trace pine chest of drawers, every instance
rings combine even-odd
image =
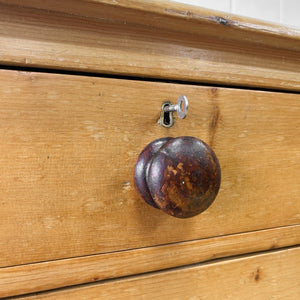
[[[18,296],[27,299],[194,299],[294,299],[299,295],[300,265],[299,186],[300,169],[300,33],[293,29],[169,2],[155,1],[108,1],[102,0],[34,1],[0,0],[0,158],[1,162],[0,185],[0,297]],[[193,218],[178,219],[148,205],[139,197],[134,184],[134,169],[138,156],[145,146],[156,138],[193,136],[206,142],[217,155],[222,173],[221,186],[217,198],[207,210]],[[175,125],[166,129],[159,122],[162,103],[167,100],[174,102],[183,93],[189,100],[188,118],[180,120],[175,116]]]

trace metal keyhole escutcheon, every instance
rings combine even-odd
[[[187,218],[195,216],[206,210],[212,203],[216,197],[219,190],[221,179],[221,172],[218,160],[212,149],[204,142],[194,137],[185,136],[175,138],[169,137],[158,139],[152,142],[146,146],[139,156],[135,169],[135,182],[137,190],[145,202],[154,207],[159,209],[172,216],[180,218]]]
[[[184,95],[180,95],[178,98],[177,102],[174,106],[170,101],[166,101],[162,103],[161,110],[161,114],[159,122],[163,127],[171,128],[174,124],[174,118],[173,113],[176,112],[178,117],[182,119],[186,118],[188,111],[189,105],[187,97]]]

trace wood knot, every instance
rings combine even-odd
[[[260,268],[257,268],[255,273],[254,274],[254,278],[255,282],[259,282],[261,279],[261,274],[262,272]]]
[[[214,95],[218,92],[218,88],[217,87],[213,87],[212,89],[211,87],[211,94]]]
[[[216,105],[214,105],[211,116],[211,120],[209,125],[210,139],[209,143],[212,148],[213,146],[214,140],[218,124],[220,120],[220,110],[218,106]]]

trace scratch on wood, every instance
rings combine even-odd
[[[216,16],[216,17],[211,18],[213,19],[219,24],[229,26],[227,25],[231,25],[230,24],[229,20],[225,19],[226,18]]]
[[[122,187],[123,191],[127,191],[132,190],[131,182],[122,182]]]
[[[189,16],[193,16],[193,13],[187,10],[188,11],[182,11],[171,9],[165,9],[165,13],[166,12],[177,15]]]
[[[230,26],[237,25],[236,22],[233,21],[229,19],[218,16],[205,16],[197,14],[195,14],[189,10],[183,11],[171,9],[165,9],[165,12],[175,15],[177,15],[189,17],[196,19],[210,21],[212,21],[221,25]]]

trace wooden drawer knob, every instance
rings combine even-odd
[[[187,218],[195,216],[207,209],[213,202],[219,190],[221,179],[221,173],[219,163],[215,154],[207,144],[197,138],[185,136],[174,138],[168,137],[155,140],[146,146],[139,156],[135,169],[135,183],[139,193],[145,202],[154,207],[162,210],[168,214],[180,218]]]

